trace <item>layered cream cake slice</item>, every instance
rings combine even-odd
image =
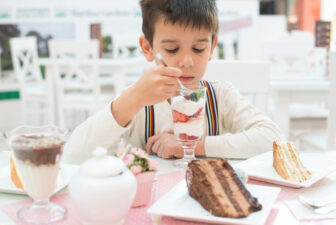
[[[311,173],[302,163],[299,157],[298,151],[295,148],[293,143],[289,142],[279,142],[273,141],[273,166],[277,173],[284,179],[298,182],[302,182],[307,180],[311,178]]]
[[[237,218],[245,217],[254,212],[261,210],[262,205],[258,203],[257,198],[253,197],[238,177],[228,162],[224,159],[217,159],[215,160],[193,160],[188,165],[188,169],[186,173],[186,178],[189,194],[193,198],[201,204],[204,209],[205,209],[215,216]]]

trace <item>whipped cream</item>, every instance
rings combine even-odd
[[[200,100],[196,102],[194,101],[188,100],[182,96],[179,96],[172,98],[172,102],[171,105],[172,109],[182,113],[188,116],[191,116],[195,114],[200,108],[204,108],[205,107],[205,103],[203,99],[200,99]]]
[[[203,133],[204,121],[202,117],[202,119],[192,120],[191,120],[186,123],[182,123],[178,122],[174,123],[174,132],[176,135],[181,134],[183,133],[188,135],[189,136],[203,137]]]
[[[33,164],[28,161],[25,162],[21,160],[15,159],[15,163],[19,175],[22,180],[25,191],[35,200],[45,200],[52,194],[54,190],[56,185],[56,181],[59,169],[59,161],[54,164],[42,165],[37,166]]]

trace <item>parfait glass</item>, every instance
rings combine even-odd
[[[182,90],[177,91],[171,98],[171,108],[173,117],[174,127],[174,134],[177,141],[182,147],[184,152],[184,155],[182,159],[179,159],[174,162],[174,166],[181,168],[186,168],[190,161],[196,159],[194,151],[196,146],[202,138],[204,130],[204,116],[205,106],[206,88],[202,86],[186,86],[186,88]]]
[[[56,185],[56,180],[58,175],[60,160],[62,153],[62,148],[65,142],[68,132],[55,126],[50,125],[42,127],[20,126],[6,133],[5,136],[10,147],[15,164],[16,169],[26,192],[35,201],[31,204],[22,208],[17,212],[17,216],[23,221],[27,223],[40,224],[48,224],[52,222],[59,221],[65,217],[67,210],[62,206],[50,202],[49,199],[53,193]]]

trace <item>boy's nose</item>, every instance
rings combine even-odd
[[[193,62],[192,56],[188,55],[184,55],[180,60],[179,65],[180,63],[179,67],[188,68],[192,67],[194,63]]]

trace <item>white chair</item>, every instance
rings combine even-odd
[[[55,118],[54,99],[52,83],[50,81],[49,77],[43,78],[39,66],[37,48],[37,41],[35,37],[23,37],[21,38],[13,38],[10,40],[10,44],[13,66],[19,83],[22,123],[24,124],[37,125],[41,125],[55,122]]]
[[[105,95],[100,90],[98,65],[97,63],[99,51],[99,44],[97,40],[82,41],[66,40],[50,40],[49,45],[50,54],[54,68],[54,74],[57,80],[57,95],[56,93],[58,112],[58,122],[60,126],[65,126],[72,129],[84,120],[109,102],[114,97],[112,92]]]
[[[336,96],[336,51],[330,51],[329,58],[329,77],[330,83],[327,103],[329,112],[327,119],[327,126],[325,130],[307,134],[306,135],[302,135],[300,139],[301,143],[301,147],[304,149],[318,149],[322,150],[331,149],[336,149],[336,106],[335,102]]]
[[[270,73],[270,63],[266,61],[237,61],[215,60],[211,60],[208,65],[207,70],[205,74],[204,79],[209,80],[223,80],[231,82],[234,86],[238,88],[241,93],[249,98],[251,102],[261,110],[267,113],[267,108],[269,89],[270,83],[269,79]]]

